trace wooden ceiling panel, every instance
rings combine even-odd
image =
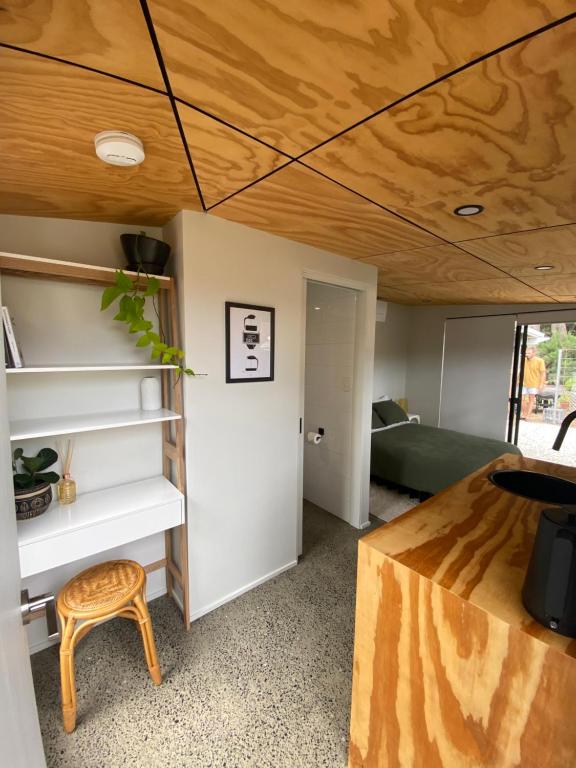
[[[534,269],[539,265],[550,265],[554,267],[554,275],[559,273],[576,274],[576,225],[571,225],[472,240],[459,243],[460,247],[515,276],[530,276],[538,274]]]
[[[397,296],[389,299],[403,303],[418,304],[426,303],[435,304],[491,304],[524,303],[550,303],[554,299],[534,289],[523,284],[516,279],[503,277],[499,279],[487,279],[476,281],[467,281],[440,283],[422,283],[391,287],[393,293],[389,293],[389,288],[385,283],[379,283],[378,290],[378,297]]]
[[[0,8],[0,42],[56,57],[123,77],[163,90],[164,84],[145,20],[138,0],[2,0]]]
[[[305,158],[306,163],[375,201],[397,211],[451,241],[576,221],[576,144],[573,139],[576,128],[576,20],[547,31],[446,80],[326,144]],[[482,215],[464,220],[452,213],[455,206],[479,201],[486,209]]]
[[[433,282],[448,282],[478,280],[503,277],[502,272],[478,259],[470,256],[453,245],[447,244],[376,256],[363,259],[379,268],[379,282],[397,285],[416,283],[421,283],[426,280]]]
[[[168,97],[110,78],[56,62],[0,48],[0,211],[25,215],[52,216],[156,225],[163,224],[182,208],[197,210],[201,207]],[[95,156],[94,135],[109,128],[135,133],[144,143],[146,159],[142,165],[132,168],[120,168],[104,164]]]
[[[466,2],[425,2],[414,0],[393,3],[358,0],[338,3],[322,0],[149,0],[149,7],[175,94],[282,150],[297,155],[418,88],[472,60],[575,10],[570,0],[527,1],[523,0],[473,0]]]
[[[374,254],[435,244],[436,238],[408,224],[308,169],[292,164],[214,208],[211,212],[218,216],[352,258],[360,258]]]
[[[571,301],[576,295],[576,273],[572,274],[568,274],[556,275],[548,273],[535,273],[532,275],[524,277],[521,279],[531,286],[549,295],[556,297],[560,301]]]
[[[287,158],[274,150],[187,106],[179,104],[178,109],[204,199],[207,206],[213,205],[264,176],[287,162]]]
[[[454,242],[470,239],[534,229],[554,227],[573,222],[576,218],[576,164],[572,164],[547,178],[534,182],[535,175],[526,173],[515,177],[512,181],[503,180],[493,185],[488,184],[467,187],[458,192],[448,193],[439,200],[420,206],[390,208],[410,220]],[[454,208],[467,203],[481,204],[485,209],[481,215],[468,217],[455,216]]]
[[[416,298],[405,291],[395,289],[389,286],[382,285],[378,285],[377,294],[378,299],[392,302],[397,304],[410,305],[416,305],[426,303],[432,303],[430,302],[425,302]]]

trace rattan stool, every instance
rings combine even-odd
[[[161,673],[157,657],[151,621],[144,596],[146,576],[142,566],[131,560],[117,560],[99,564],[83,571],[70,580],[58,594],[57,608],[62,628],[60,654],[61,688],[64,729],[69,733],[75,729],[77,708],[74,663],[74,650],[77,644],[96,624],[117,616],[134,620],[138,623],[142,637],[147,664],[153,682],[158,686],[161,682]]]

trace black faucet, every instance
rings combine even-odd
[[[566,433],[570,425],[576,418],[576,410],[574,410],[565,417],[562,422],[559,431],[555,440],[552,447],[553,450],[559,451],[560,448],[566,435]]]

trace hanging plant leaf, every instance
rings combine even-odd
[[[133,285],[131,279],[121,270],[117,270],[115,274],[115,284],[121,291],[126,292],[133,290]]]
[[[161,288],[160,282],[157,278],[146,275],[144,280],[139,271],[134,282],[121,270],[115,272],[114,285],[107,287],[103,292],[101,300],[101,311],[105,310],[119,299],[118,311],[114,317],[115,321],[125,323],[130,334],[141,334],[135,343],[138,348],[144,348],[151,345],[151,360],[161,359],[163,364],[173,365],[182,373],[189,376],[195,376],[194,371],[184,364],[184,350],[173,346],[169,346],[162,341],[162,328],[159,333],[153,332],[153,323],[145,318],[146,297],[150,298],[157,316],[160,320],[155,298]]]
[[[152,296],[158,294],[160,290],[160,281],[153,277],[148,278],[148,283],[144,296]]]
[[[136,344],[137,347],[142,348],[148,346],[152,343],[149,334],[143,334],[138,340]]]
[[[102,295],[101,304],[101,311],[106,309],[124,292],[116,286],[110,286],[105,289]]]

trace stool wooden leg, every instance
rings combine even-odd
[[[61,615],[62,627],[62,638],[60,648],[61,697],[62,699],[62,709],[64,729],[67,733],[71,733],[75,729],[76,721],[76,698],[74,664],[74,648],[72,642],[72,637],[76,621],[72,618],[64,619]]]
[[[138,621],[142,637],[147,664],[152,680],[155,685],[159,685],[162,681],[161,671],[158,660],[152,626],[146,602],[141,594],[134,596],[134,604],[139,617]]]

